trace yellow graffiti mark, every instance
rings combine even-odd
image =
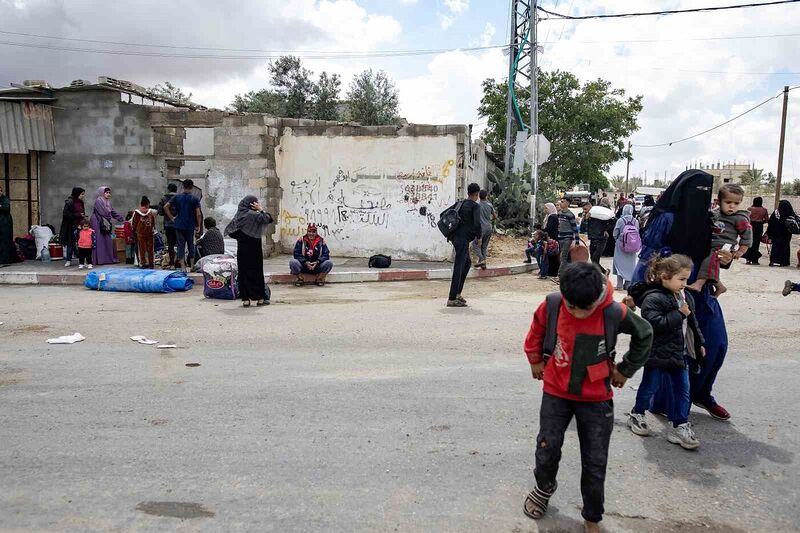
[[[446,162],[442,167],[441,174],[441,176],[445,178],[449,177],[450,173],[450,168],[455,165],[455,161],[451,159]]]
[[[281,219],[283,224],[290,224],[294,223],[302,225],[306,224],[306,219],[301,215],[295,215],[291,213],[284,209],[283,208],[281,215]]]

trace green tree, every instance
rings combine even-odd
[[[609,180],[611,185],[613,186],[616,191],[624,190],[625,186],[625,176],[619,175],[615,175]]]
[[[192,93],[186,94],[179,88],[168,81],[166,81],[162,84],[158,84],[155,86],[148,89],[155,95],[162,98],[168,98],[176,101],[182,104],[188,104],[191,99]]]
[[[752,191],[758,191],[761,187],[764,177],[763,169],[750,169],[740,175],[738,179],[742,185],[748,187],[752,193]]]
[[[313,89],[313,118],[317,120],[338,120],[341,118],[339,114],[339,106],[340,102],[339,95],[341,84],[341,80],[338,74],[329,75],[323,71]]]
[[[269,63],[268,69],[270,76],[270,88],[236,95],[228,108],[234,111],[241,112],[263,113],[290,118],[305,118],[331,120],[340,120],[339,112],[341,79],[337,74],[328,75],[324,70],[315,81],[313,72],[303,67],[301,59],[294,56],[283,56]]]
[[[587,182],[594,188],[608,188],[608,182],[604,175],[613,163],[626,157],[625,139],[638,129],[637,117],[642,108],[642,96],[626,97],[624,89],[613,89],[609,81],[599,79],[582,83],[571,73],[562,71],[546,72],[539,71],[539,129],[551,141],[551,156],[542,167],[542,176],[564,181],[569,186]],[[497,153],[505,153],[506,104],[507,82],[488,79],[483,82],[483,96],[478,109],[480,116],[487,119],[487,128],[481,138]],[[530,98],[530,91],[523,87],[516,87],[517,102],[524,102]],[[523,123],[529,124],[529,106],[520,104]]]
[[[368,69],[353,77],[346,97],[349,109],[349,119],[364,125],[383,125],[394,124],[398,122],[399,96],[394,83],[383,70],[374,73],[372,69]]]
[[[781,190],[782,195],[787,196],[800,196],[800,181],[796,180],[782,183]]]

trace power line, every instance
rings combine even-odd
[[[707,12],[736,9],[771,6],[785,4],[796,3],[800,0],[776,0],[776,1],[713,7],[697,8],[679,10],[671,10],[647,12],[641,12],[614,14],[573,16],[561,14],[537,6],[538,10],[551,16],[540,20],[552,20],[559,19],[578,20],[599,19],[622,18],[642,16],[668,15],[675,14]]]
[[[669,146],[699,137],[724,126],[742,117],[774,100],[783,96],[783,91],[774,96],[770,97],[753,107],[752,107],[736,116],[729,119],[722,123],[696,134],[680,139],[663,143],[646,145],[631,144],[632,147],[643,148],[665,147]],[[799,88],[800,86],[789,88],[790,91]]]
[[[648,43],[671,42],[700,41],[737,40],[747,40],[758,39],[800,37],[800,33],[787,33],[785,34],[770,34],[756,35],[734,36],[703,37],[695,38],[679,38],[657,39],[631,39],[609,40],[596,40],[574,41],[569,41],[569,43],[584,44],[621,43]],[[555,44],[559,41],[542,41],[541,44]]]
[[[361,52],[329,52],[279,51],[273,51],[269,54],[261,55],[231,55],[209,54],[174,54],[159,52],[155,52],[68,47],[35,43],[23,43],[7,41],[0,41],[0,45],[28,48],[46,49],[51,50],[134,56],[195,59],[248,60],[259,60],[276,59],[283,55],[290,54],[306,59],[334,59],[396,57],[431,55],[457,51],[468,52],[495,49],[508,48],[508,45],[496,45],[460,48],[434,49],[404,50]]]

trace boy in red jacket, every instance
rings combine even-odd
[[[527,495],[524,505],[524,513],[535,520],[544,516],[550,499],[557,487],[556,479],[565,432],[574,415],[580,443],[582,468],[581,485],[585,531],[590,532],[598,531],[604,510],[604,486],[610,438],[613,428],[613,399],[612,385],[619,388],[645,363],[650,353],[653,334],[650,324],[613,299],[614,288],[599,269],[591,263],[582,262],[569,264],[560,275],[560,294],[551,295],[536,310],[524,347],[534,379],[545,381],[540,413],[540,429],[536,440],[535,471],[536,487]],[[631,338],[629,351],[618,364],[614,363],[616,335],[620,332],[629,334]],[[548,308],[556,311],[549,317]]]

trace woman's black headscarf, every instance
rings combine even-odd
[[[755,207],[763,207],[763,198],[761,197],[756,197],[753,199],[752,206]]]
[[[789,201],[785,200],[780,200],[777,210],[782,220],[785,220],[792,216],[796,215],[795,214],[793,207]]]
[[[646,207],[651,207],[655,206],[655,200],[652,195],[645,195],[643,202],[643,206]]]
[[[71,195],[70,195],[72,198],[77,200],[79,198],[80,194],[85,192],[85,189],[78,187],[74,187],[72,190]]]
[[[225,228],[225,235],[232,235],[239,232],[250,237],[260,239],[264,232],[267,225],[273,221],[269,214],[252,210],[250,206],[259,200],[254,196],[248,195],[242,199],[238,205],[236,214],[229,224]]]
[[[648,219],[648,225],[663,213],[668,212],[674,213],[674,219],[666,243],[674,252],[689,256],[696,262],[701,262],[710,253],[711,234],[710,213],[709,208],[711,203],[713,176],[701,170],[691,169],[680,174],[664,192],[657,202]]]

